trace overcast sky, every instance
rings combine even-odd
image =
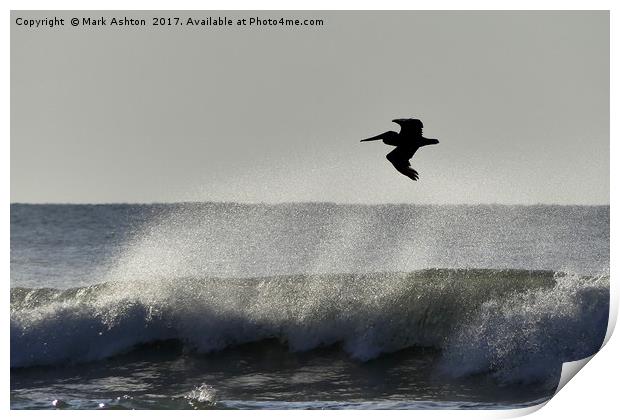
[[[85,15],[144,17],[150,26],[152,16],[206,17],[210,16],[323,18],[322,27],[148,27],[134,28],[69,26],[68,19],[86,14],[67,12],[12,12],[11,47],[11,202],[93,202],[232,201],[259,202],[324,201],[355,203],[511,203],[609,204],[609,16],[607,12],[264,12],[90,12]],[[359,143],[360,139],[399,128],[390,120],[401,117],[417,117],[423,120],[425,136],[441,140],[439,145],[421,148],[410,163],[421,175],[416,183],[396,172],[384,156],[392,149],[380,142]],[[34,29],[15,25],[18,17],[35,18],[63,16],[68,26]]]

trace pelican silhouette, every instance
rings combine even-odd
[[[386,144],[392,146],[397,147],[385,156],[390,161],[397,171],[415,181],[419,178],[418,172],[410,166],[409,161],[420,147],[439,143],[438,139],[427,139],[422,136],[423,124],[420,120],[411,118],[412,119],[394,119],[393,122],[398,124],[401,128],[400,132],[388,131],[373,137],[361,140],[361,142],[381,140]]]

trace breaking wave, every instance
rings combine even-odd
[[[563,362],[591,356],[601,347],[606,331],[609,307],[609,275],[585,276],[547,271],[472,269],[430,269],[404,273],[379,273],[279,276],[256,278],[161,278],[135,279],[130,282],[110,282],[68,290],[17,288],[11,290],[11,368],[96,361],[130,351],[141,345],[164,340],[178,340],[189,351],[201,353],[225,351],[228,347],[276,338],[293,351],[304,351],[338,344],[352,358],[365,361],[411,347],[433,347],[441,352],[440,370],[458,377],[486,372],[505,382],[538,381],[557,371]]]

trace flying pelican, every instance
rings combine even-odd
[[[401,132],[388,131],[373,137],[361,140],[361,142],[381,140],[386,144],[392,146],[397,147],[385,156],[390,161],[397,171],[415,181],[419,178],[418,172],[410,166],[409,161],[420,147],[439,143],[438,139],[428,139],[422,136],[423,124],[419,119],[394,119],[393,122],[401,126]]]

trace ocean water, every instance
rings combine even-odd
[[[186,203],[142,205],[11,205],[11,409],[503,409],[535,405],[551,397],[558,383],[563,362],[589,357],[600,348],[606,331],[609,308],[609,206],[458,206],[295,204]]]

